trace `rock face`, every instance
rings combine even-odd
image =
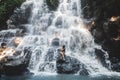
[[[112,70],[120,72],[120,60],[114,57],[114,58],[111,59],[112,65]]]
[[[54,38],[52,41],[52,48],[49,49],[46,57],[46,61],[51,61],[49,62],[56,60],[56,67],[55,65],[57,72],[57,73],[64,74],[74,74],[79,73],[81,75],[89,75],[89,74],[88,70],[87,70],[85,65],[78,60],[72,57],[66,55],[65,58],[65,60],[62,60],[62,57],[60,51],[60,47],[58,46],[60,46],[59,42],[60,42],[59,38]],[[46,67],[44,66],[49,65],[50,68],[52,69],[54,67],[53,64],[49,63],[49,64],[48,63],[43,66]],[[44,68],[40,69],[43,70],[44,70]]]
[[[59,46],[60,45],[59,40],[60,42],[59,38],[54,38],[52,41],[52,46]]]
[[[46,0],[46,4],[47,3],[49,9],[52,10],[56,10],[59,4],[59,0]]]
[[[110,57],[111,62],[112,66],[112,69],[116,71],[119,71],[120,69],[119,65],[120,59],[120,10],[119,12],[120,7],[119,2],[120,4],[120,0],[103,0],[105,1],[97,0],[81,0],[83,12],[84,17],[87,19],[93,19],[92,21],[96,22],[94,23],[96,24],[92,25],[91,32],[95,39],[95,42],[103,46],[101,47],[106,51],[107,51]],[[99,52],[98,50],[97,52]]]
[[[62,59],[58,60],[57,61],[57,72],[60,73],[72,74],[77,73],[80,69],[80,62],[75,59],[68,56],[67,56],[64,62]]]
[[[15,56],[7,57],[5,61],[3,62],[1,62],[0,72],[2,72],[0,74],[5,75],[18,75],[23,74],[26,70],[27,72],[27,69],[31,55],[31,52],[29,50],[25,49],[24,51],[24,55],[22,56],[17,57],[19,56]],[[18,54],[21,52],[16,52]]]
[[[107,63],[106,64],[106,60],[109,60],[109,56],[107,59],[106,55],[107,54],[102,51],[103,50],[96,49],[95,50],[95,51],[97,58],[101,63],[103,66],[109,69],[109,65],[111,64]]]
[[[32,3],[28,5],[24,5],[20,8],[15,9],[13,15],[11,15],[11,16],[7,22],[8,26],[8,28],[16,28],[23,29],[25,32],[25,27],[21,25],[27,24],[29,21],[28,22],[29,19],[32,7],[33,4]]]
[[[100,27],[99,26],[98,27],[99,23],[96,23],[95,27],[92,31],[92,33],[95,38],[95,42],[98,42],[96,43],[101,44],[103,49],[108,52],[111,63],[113,67],[113,70],[118,71],[119,71],[120,67],[117,68],[114,68],[114,64],[115,66],[115,67],[119,64],[120,60],[120,53],[119,55],[120,51],[120,36],[119,38],[120,31],[119,33],[120,27],[119,28],[120,24],[119,24],[115,22],[107,21],[100,24],[104,24]],[[120,20],[117,21],[120,22]],[[101,35],[98,35],[99,34]]]
[[[81,0],[82,7],[84,16],[86,18],[93,18],[94,17],[100,20],[104,20],[106,18],[113,16],[119,16],[120,14],[120,10],[119,12],[120,7],[119,2],[120,4],[120,0],[103,0],[105,1],[97,0]]]
[[[79,73],[81,75],[89,75],[89,72],[86,70],[85,65],[76,59],[72,57],[68,56],[65,57],[65,60],[62,60],[60,54],[57,58],[56,65],[57,69],[57,73],[64,74],[72,74]]]
[[[20,7],[20,5],[26,0],[16,0],[12,1],[8,0],[0,0],[0,23],[1,21],[0,26],[0,30],[7,29],[7,25],[6,22],[12,14],[13,14],[14,10],[15,9],[19,7]]]

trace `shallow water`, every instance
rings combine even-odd
[[[29,75],[19,76],[9,77],[5,77],[5,76],[1,78],[0,79],[1,80],[120,80],[120,77],[115,76],[117,77],[113,76],[115,77],[104,76],[94,77],[86,76],[72,75],[63,75],[65,74],[59,75],[45,75],[41,74],[43,75],[35,75],[37,76],[33,75]]]

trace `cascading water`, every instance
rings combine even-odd
[[[109,72],[109,70],[104,67],[103,66],[100,61],[96,58],[95,49],[95,48],[100,49],[101,49],[101,47],[95,44],[92,36],[85,26],[82,20],[81,15],[81,4],[80,0],[61,0],[59,1],[60,3],[58,8],[57,11],[49,11],[46,4],[44,0],[27,0],[21,7],[21,9],[24,9],[26,5],[28,5],[32,4],[32,10],[30,19],[28,24],[24,25],[27,30],[23,36],[23,41],[21,44],[20,43],[16,49],[23,49],[26,47],[30,47],[32,54],[29,67],[30,70],[35,73],[42,72],[56,72],[56,59],[57,49],[63,45],[67,46],[66,47],[66,52],[65,54],[75,58],[79,60],[81,62],[86,65],[86,67],[90,74],[94,74],[98,73]],[[57,46],[52,46],[52,40],[55,38],[59,38],[60,40],[60,44],[57,48]],[[49,53],[52,53],[51,57],[47,57],[50,56]],[[106,61],[109,65],[109,62],[106,58]],[[14,38],[10,39],[13,40],[13,39]],[[52,60],[51,58],[52,56]]]
[[[107,71],[107,69],[102,66],[96,58],[95,60],[95,56],[94,47],[95,49],[97,45],[94,44],[94,41],[91,35],[87,29],[85,27],[81,19],[80,0],[60,0],[60,4],[57,11],[50,13],[52,12],[48,12],[48,10],[45,5],[44,1],[38,0],[38,3],[37,1],[33,1],[33,7],[32,14],[30,22],[31,28],[29,28],[30,33],[26,40],[29,42],[28,40],[30,40],[30,42],[29,44],[33,43],[34,48],[33,51],[30,66],[32,66],[34,71],[39,71],[39,69],[44,68],[43,72],[44,71],[49,71],[51,72],[56,71],[56,67],[55,69],[56,63],[55,65],[56,59],[53,59],[53,61],[47,61],[45,60],[49,49],[51,46],[50,40],[51,40],[56,37],[59,37],[60,41],[60,46],[65,45],[66,45],[66,55],[68,55],[76,58],[85,64],[90,72],[90,73]],[[52,21],[50,26],[49,24],[50,20],[52,17]],[[39,56],[38,60],[36,60],[36,57]],[[53,50],[53,54],[55,54],[56,49],[54,52]],[[36,43],[40,45],[38,45],[34,44]],[[28,39],[29,38],[30,38],[32,39]],[[53,14],[53,18],[52,16]],[[37,38],[37,42],[36,40]],[[56,55],[52,55],[54,56]],[[93,65],[94,63],[94,67]],[[41,41],[42,40],[44,41]],[[44,43],[41,43],[42,42]]]

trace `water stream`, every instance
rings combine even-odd
[[[67,46],[66,47],[66,55],[68,55],[77,59],[84,64],[85,64],[87,69],[91,75],[98,74],[116,74],[114,73],[119,74],[117,73],[112,71],[104,67],[101,63],[96,57],[95,48],[97,49],[101,49],[102,51],[101,46],[100,46],[95,43],[94,44],[94,39],[89,31],[84,24],[81,13],[81,4],[80,0],[59,0],[59,2],[60,2],[57,10],[55,11],[49,11],[48,7],[45,2],[44,0],[28,0],[22,4],[21,9],[25,10],[23,9],[27,8],[25,7],[31,5],[31,15],[29,19],[29,23],[24,25],[24,26],[26,29],[26,31],[23,36],[22,35],[23,41],[15,48],[18,49],[23,49],[26,47],[30,47],[31,51],[32,51],[32,55],[29,66],[29,70],[34,73],[36,74],[40,72],[45,72],[56,73],[56,59],[57,49],[58,49],[63,45]],[[20,30],[21,29],[10,29],[9,30],[1,31],[0,34],[4,36],[1,38],[0,39],[1,42],[4,41],[8,42],[10,46],[12,41],[17,35],[16,35]],[[52,43],[53,39],[56,39],[54,38],[59,38],[60,42],[59,40],[60,45],[58,46],[53,46]],[[46,59],[48,57],[48,53],[52,50],[53,53],[52,60]],[[107,53],[105,51],[106,55],[106,62],[109,66],[110,69],[110,62],[109,62]],[[5,35],[8,32],[12,34],[9,36],[5,36]]]

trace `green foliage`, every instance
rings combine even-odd
[[[51,5],[56,6],[57,6],[57,0],[50,0],[51,4]]]
[[[46,2],[48,6],[49,9],[52,10],[56,10],[58,6],[59,2],[59,0],[46,0]]]
[[[0,28],[3,28],[1,27],[5,28],[3,26],[6,26],[6,22],[13,13],[13,12],[15,8],[20,6],[22,3],[23,2],[26,0],[1,0],[0,5]]]
[[[0,14],[7,12],[6,11],[5,6],[3,5],[1,6],[0,7]]]
[[[1,17],[3,16],[1,15],[6,13],[5,5],[1,5],[3,6],[0,6],[0,19]]]

